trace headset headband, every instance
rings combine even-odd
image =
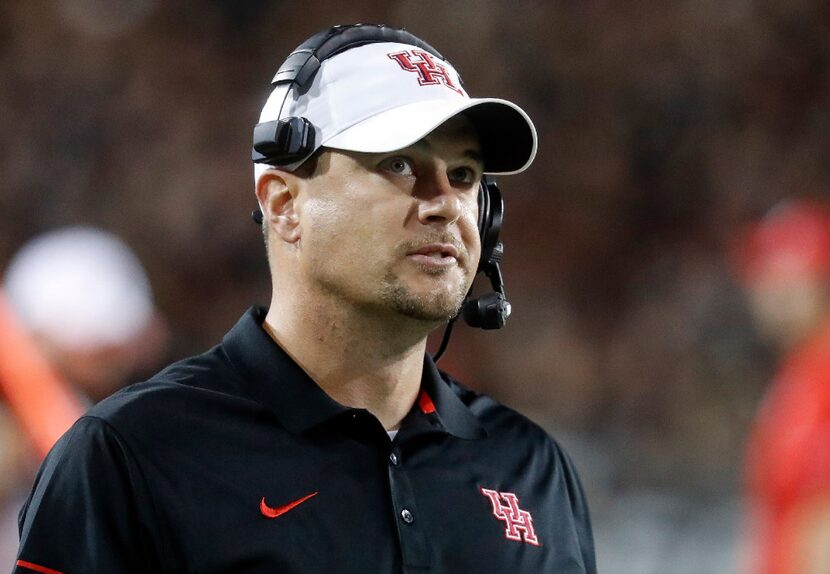
[[[402,28],[382,25],[364,24],[338,25],[312,36],[295,49],[280,67],[272,80],[272,86],[289,82],[305,87],[310,83],[323,61],[349,49],[367,44],[385,42],[407,44],[413,45],[430,53],[445,61],[443,55],[430,45]]]

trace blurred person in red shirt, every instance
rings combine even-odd
[[[799,200],[778,205],[745,232],[736,248],[736,260],[741,282],[747,293],[750,309],[760,333],[781,354],[778,370],[757,414],[748,445],[746,462],[748,574],[830,574],[830,207],[817,201]]]

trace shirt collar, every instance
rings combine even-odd
[[[329,397],[308,375],[266,332],[262,326],[267,310],[261,307],[250,308],[223,339],[222,347],[231,362],[244,379],[244,393],[274,412],[282,424],[292,433],[299,434],[324,422],[350,410]]]
[[[244,381],[244,394],[269,408],[290,432],[299,434],[338,416],[354,410],[339,403],[327,395],[289,355],[272,339],[262,327],[267,310],[261,307],[250,308],[223,339],[222,348]],[[420,396],[412,410],[435,417],[440,426],[447,432],[460,438],[472,439],[486,436],[486,432],[476,417],[451,389],[440,373],[431,357],[427,354],[424,359]]]
[[[413,408],[425,412],[431,410],[430,406],[434,406],[436,417],[447,432],[460,438],[471,439],[482,438],[488,435],[477,418],[461,400],[451,388],[429,354],[425,354],[421,386],[421,393],[418,400]]]

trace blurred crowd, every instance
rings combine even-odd
[[[152,355],[158,363],[212,346],[248,305],[267,302],[269,284],[260,233],[248,216],[254,205],[250,133],[281,59],[310,34],[329,24],[365,21],[401,25],[427,40],[456,64],[471,95],[504,96],[522,105],[534,119],[540,135],[539,157],[530,171],[501,182],[506,201],[504,276],[514,312],[505,330],[495,333],[458,328],[442,365],[470,384],[521,410],[551,430],[573,453],[592,502],[602,572],[661,573],[678,556],[690,556],[689,572],[727,571],[734,566],[744,454],[749,427],[779,356],[757,332],[730,261],[731,247],[745,224],[783,199],[830,199],[830,4],[819,0],[693,0],[612,2],[603,0],[311,1],[245,0],[32,0],[0,3],[0,116],[8,142],[0,150],[0,272],[32,237],[66,226],[88,225],[116,234],[144,265],[159,315],[166,318],[165,348]],[[697,557],[677,540],[690,535],[705,548]],[[20,448],[9,438],[0,455]]]

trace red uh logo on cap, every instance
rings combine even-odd
[[[463,95],[462,90],[456,86],[447,70],[447,68],[441,64],[436,62],[433,56],[427,52],[420,50],[409,50],[388,54],[388,57],[398,63],[402,69],[407,71],[417,73],[419,85],[435,85],[440,83],[460,94]]]

